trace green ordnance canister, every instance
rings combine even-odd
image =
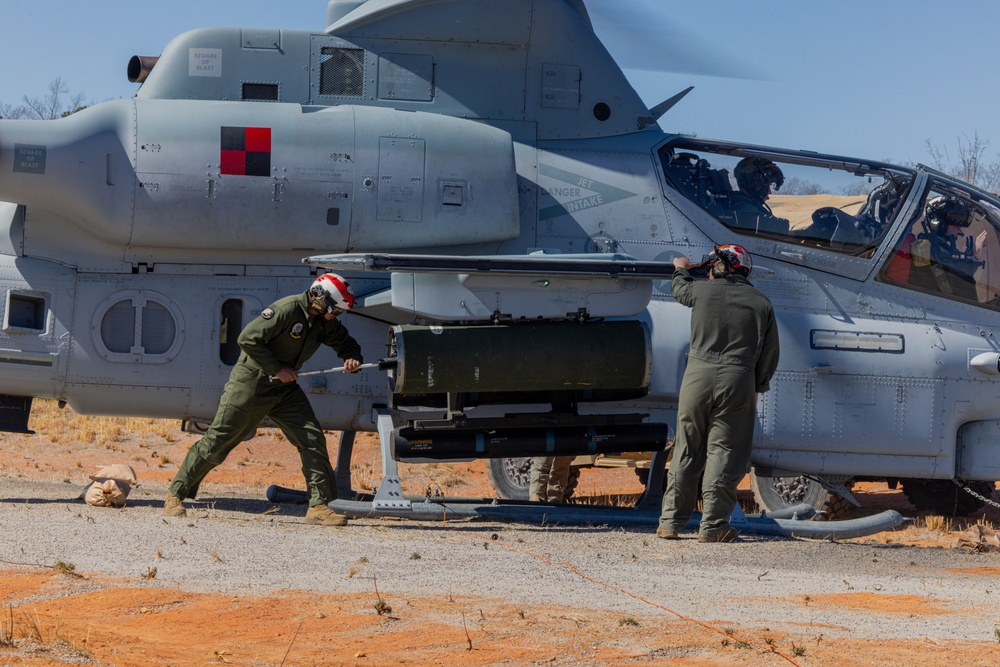
[[[470,326],[440,326],[398,325],[391,328],[390,348],[398,361],[396,370],[390,373],[390,390],[397,395],[430,394],[457,392],[478,393],[583,390],[623,390],[648,388],[650,380],[652,360],[650,335],[646,324],[635,320],[590,322],[549,322]]]

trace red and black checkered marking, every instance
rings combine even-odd
[[[221,153],[220,157],[221,175],[270,176],[271,136],[271,128],[237,127],[221,127]]]

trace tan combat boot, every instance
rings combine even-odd
[[[700,534],[696,540],[700,543],[725,543],[739,541],[739,532],[731,527],[710,533]]]
[[[182,500],[170,493],[168,493],[164,506],[163,516],[174,517],[186,517],[186,510],[183,504]]]
[[[330,509],[328,505],[324,504],[309,507],[304,523],[312,525],[335,526],[342,526],[346,525],[348,520],[345,515],[339,514]]]

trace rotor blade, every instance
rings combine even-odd
[[[757,68],[746,63],[746,59],[727,52],[716,40],[700,35],[670,19],[668,14],[670,5],[662,0],[587,0],[587,6],[595,31],[606,47],[622,68],[656,72],[669,72],[738,79],[764,79]]]

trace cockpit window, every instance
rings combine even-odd
[[[757,236],[868,258],[872,257],[907,195],[912,181],[909,173],[843,159],[810,159],[799,154],[793,156],[773,155],[740,147],[714,146],[706,141],[670,144],[659,152],[669,183],[737,234]]]
[[[929,188],[914,216],[879,275],[880,280],[952,299],[1000,309],[1000,209],[988,202],[974,200],[966,193],[950,187],[946,183],[934,182]]]

